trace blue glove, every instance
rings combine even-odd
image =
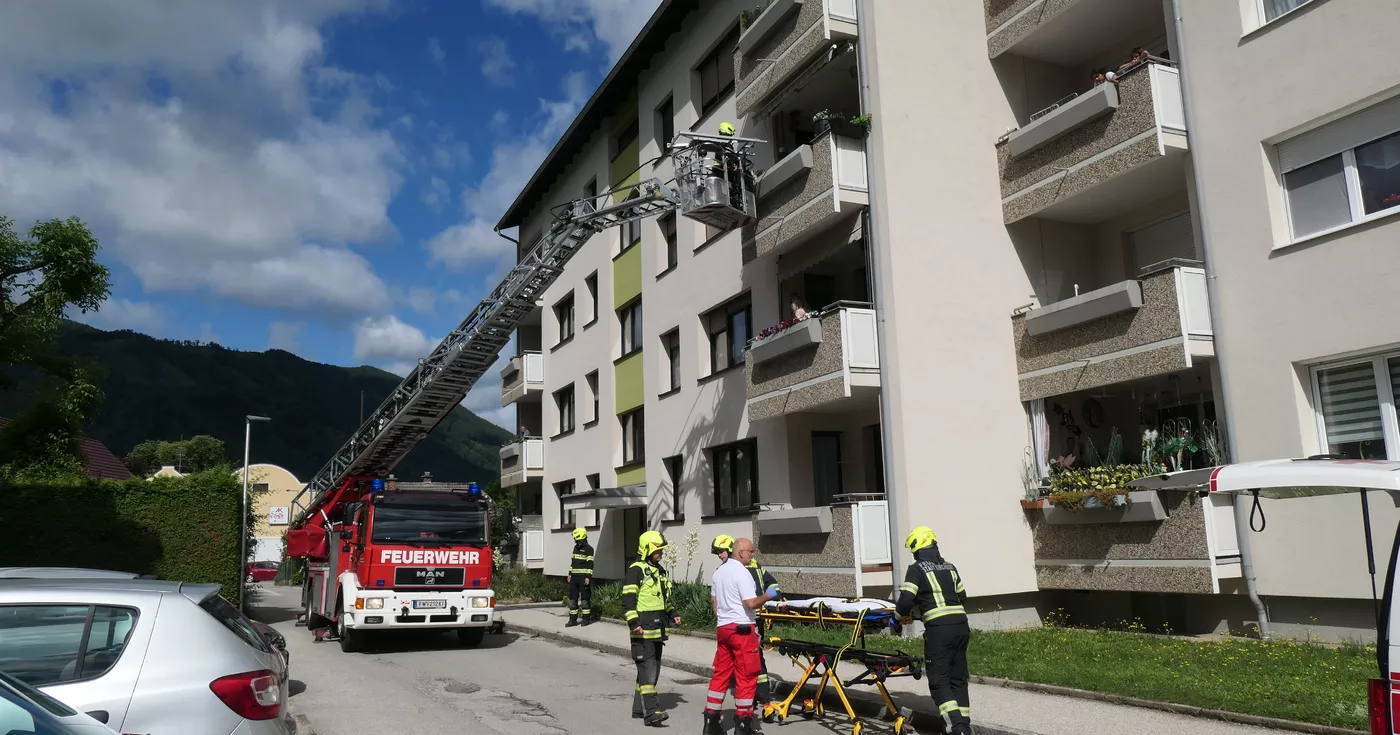
[[[777,585],[772,585],[765,590],[765,594],[769,596],[770,598],[775,599],[781,594]]]

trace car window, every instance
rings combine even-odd
[[[77,731],[64,724],[44,709],[8,686],[0,685],[0,735],[10,734],[17,735],[76,735]]]
[[[135,626],[137,611],[127,608],[99,606],[48,605],[0,605],[0,669],[33,686],[88,680],[102,676],[116,664]]]
[[[13,688],[33,702],[55,716],[60,717],[70,717],[75,716],[77,712],[38,689],[0,670],[0,682]]]
[[[230,603],[219,595],[212,595],[200,603],[200,608],[204,610],[250,645],[260,651],[272,652],[264,638],[258,633],[249,620]]]

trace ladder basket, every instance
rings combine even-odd
[[[749,153],[753,143],[746,140],[690,134],[694,139],[683,147],[675,146],[673,156],[680,213],[688,218],[725,231],[747,226],[756,222],[756,182]]]

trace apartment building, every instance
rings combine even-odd
[[[1061,471],[1150,461],[1176,467],[1320,452],[1400,458],[1390,364],[1400,342],[1375,314],[1391,298],[1382,285],[1397,259],[1378,252],[1359,270],[1337,254],[1383,249],[1387,233],[1390,135],[1400,128],[1392,76],[1361,61],[1400,20],[1381,0],[986,0],[982,3],[777,0],[768,3],[668,1],[659,8],[498,224],[531,245],[568,201],[675,174],[664,145],[679,131],[712,132],[725,120],[758,145],[757,224],[725,233],[673,213],[597,234],[580,251],[516,337],[521,352],[504,371],[503,405],[514,403],[529,438],[501,449],[503,482],[519,488],[527,564],[562,575],[576,523],[593,531],[599,576],[620,577],[644,528],[659,528],[680,549],[677,576],[698,578],[714,567],[707,543],[717,533],[754,536],[764,562],[793,593],[885,596],[909,527],[930,524],[976,594],[974,621],[984,625],[1026,624],[1059,607],[1084,620],[1140,619],[1179,630],[1244,629],[1255,619],[1242,576],[1236,508],[1217,499],[1134,495],[1126,508],[1068,512],[1041,497]],[[1365,631],[1370,589],[1355,507],[1323,498],[1298,512],[1264,503],[1269,532],[1249,535],[1258,588],[1279,630],[1315,626],[1340,635]],[[1319,60],[1295,53],[1304,38],[1347,38],[1346,51]],[[1397,516],[1389,507],[1374,513],[1376,547],[1389,549]]]

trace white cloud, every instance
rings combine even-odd
[[[442,206],[449,200],[451,195],[450,186],[446,181],[434,175],[423,191],[422,196],[423,202],[435,211],[441,211]]]
[[[487,0],[488,4],[510,12],[535,16],[555,32],[563,36],[566,50],[588,50],[594,37],[605,45],[610,61],[618,58],[629,45],[656,8],[661,0]]]
[[[435,63],[442,65],[445,60],[446,55],[439,39],[435,37],[429,37],[427,43],[428,53]]]
[[[100,329],[109,330],[118,330],[127,329],[148,334],[154,334],[163,330],[166,324],[165,315],[160,306],[149,302],[134,302],[127,299],[115,298],[107,298],[95,312],[80,313],[75,311],[69,315],[72,319]]]
[[[493,37],[483,40],[477,46],[483,57],[480,69],[483,76],[489,82],[498,86],[510,86],[514,81],[513,74],[517,64],[511,57],[505,41],[499,38]]]
[[[199,333],[197,340],[203,343],[213,343],[218,341],[218,336],[214,331],[211,323],[207,322],[202,322],[199,326]]]
[[[392,314],[384,316],[367,317],[357,324],[354,331],[353,358],[382,366],[396,363],[414,365],[417,360],[428,356],[440,340],[430,339],[419,329],[402,321]]]
[[[304,327],[304,323],[296,322],[273,321],[269,326],[268,348],[295,352],[300,346],[300,341]]]
[[[7,103],[0,115],[0,199],[20,221],[77,214],[103,238],[104,252],[132,270],[148,292],[200,291],[258,306],[336,316],[379,312],[388,305],[387,289],[368,263],[348,246],[396,237],[387,208],[401,184],[402,153],[389,132],[372,126],[378,114],[370,100],[387,82],[324,66],[320,23],[383,5],[380,0],[308,0],[281,4],[228,1],[160,5],[73,0],[62,3],[7,3],[0,7],[0,93]]]
[[[415,286],[409,288],[404,298],[405,302],[415,311],[422,314],[429,314],[435,311],[437,295],[434,289],[426,287]]]

